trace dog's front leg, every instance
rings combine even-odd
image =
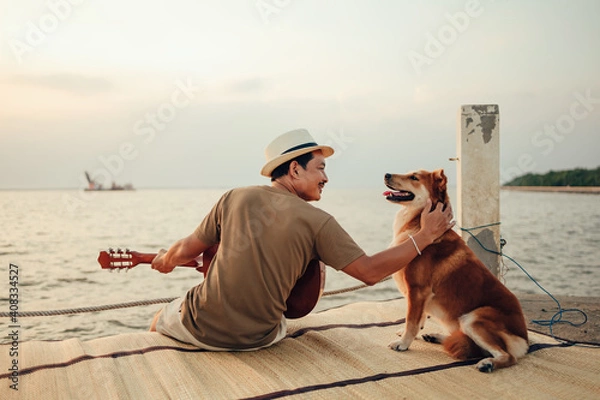
[[[408,296],[408,309],[406,319],[406,328],[401,336],[399,340],[391,342],[388,346],[395,351],[406,351],[409,347],[417,335],[424,320],[425,315],[424,312],[424,308],[426,297],[421,294],[422,292],[418,290],[411,290]]]

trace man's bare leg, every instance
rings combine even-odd
[[[156,314],[153,319],[151,323],[149,331],[151,332],[155,332],[156,330],[156,324],[159,317],[162,311],[162,309],[160,309]]]

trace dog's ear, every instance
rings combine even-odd
[[[443,169],[439,169],[434,171],[433,172],[433,195],[436,202],[440,202],[444,204],[444,209],[447,201],[447,178],[445,174]]]
[[[437,187],[441,190],[446,190],[447,180],[447,178],[445,174],[443,169],[440,169],[433,171],[434,181]]]

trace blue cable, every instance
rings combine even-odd
[[[518,262],[508,255],[486,248],[483,244],[471,231],[492,226],[496,226],[502,223],[497,222],[471,228],[465,228],[459,227],[462,231],[466,232],[485,250],[491,253],[507,258],[520,268],[523,273],[532,281],[557,304],[558,310],[552,317],[550,320],[532,320],[531,322],[537,325],[548,327],[550,332],[550,336],[556,341],[578,346],[596,348],[599,346],[581,344],[572,341],[560,339],[554,336],[553,329],[554,324],[561,323],[565,323],[575,327],[579,327],[587,323],[588,319],[587,314],[583,311],[579,309],[563,309],[559,301],[530,275],[524,267],[521,266]],[[563,315],[568,312],[573,312],[580,313],[583,317],[583,321],[579,323],[575,323],[567,320],[563,320]],[[503,245],[501,242],[501,248]]]

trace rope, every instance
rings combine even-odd
[[[369,285],[365,284],[360,284],[362,285],[358,285],[351,287],[330,291],[324,292],[322,296],[324,297],[326,296],[337,295],[355,291],[361,289],[369,287]],[[378,282],[379,283],[385,282],[386,281],[392,279],[392,276],[387,276],[389,277],[385,278]]]
[[[53,316],[75,314],[111,310],[140,306],[167,303],[172,301],[176,298],[161,298],[157,299],[137,301],[124,303],[96,306],[76,308],[57,310],[35,311],[20,311],[16,313],[16,317],[19,317]],[[8,312],[0,312],[0,317],[11,317],[15,316],[14,311],[12,314]]]
[[[501,222],[494,222],[496,223],[491,223],[471,228],[465,228],[460,227],[458,228],[470,234],[485,251],[491,252],[498,255],[503,255],[499,253],[488,249],[484,247],[480,240],[471,233],[471,230],[483,229],[484,228],[501,225]],[[501,257],[501,264],[502,264],[501,268],[498,272],[499,278],[503,284],[506,284],[505,276],[508,271],[504,263],[504,259]],[[507,242],[501,238],[500,243],[500,249],[502,249]]]
[[[111,310],[158,304],[168,303],[176,299],[175,297],[171,298],[162,298],[114,304],[67,309],[57,310],[35,311],[19,311],[16,315],[19,317],[28,317],[51,316],[67,315]],[[346,293],[369,287],[368,285],[364,284],[342,289],[324,292],[322,296],[324,297]],[[0,318],[15,316],[15,313],[4,312],[0,312]],[[381,283],[392,278],[388,277],[379,282]]]
[[[550,320],[532,320],[531,323],[549,328],[550,336],[556,341],[584,347],[597,348],[598,346],[580,344],[570,341],[557,338],[553,332],[553,325],[560,323],[564,323],[574,327],[579,327],[587,323],[588,319],[587,315],[584,311],[575,308],[571,309],[563,309],[559,301],[535,279],[532,276],[527,270],[511,257],[501,252],[499,252],[486,248],[483,244],[471,231],[492,226],[500,225],[500,222],[498,222],[470,228],[464,228],[460,227],[461,230],[468,233],[485,251],[504,257],[508,259],[520,268],[522,272],[546,294],[557,304],[558,310],[552,317]],[[583,318],[582,322],[576,323],[562,319],[564,314],[570,312],[579,313]],[[502,247],[506,242],[500,246]]]

